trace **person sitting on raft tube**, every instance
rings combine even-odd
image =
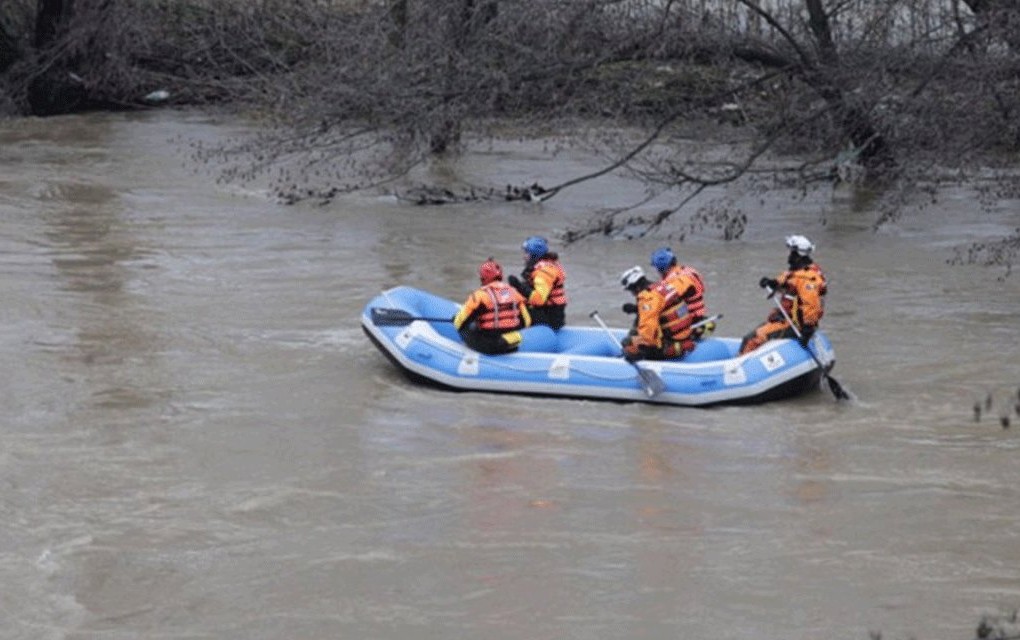
[[[692,266],[679,263],[677,257],[669,247],[663,247],[653,252],[650,257],[650,263],[660,275],[661,279],[659,284],[668,283],[680,296],[686,306],[686,314],[669,318],[667,332],[672,334],[675,341],[681,342],[700,339],[709,335],[716,328],[713,321],[692,329],[692,326],[704,320],[707,315],[706,305],[704,300],[705,288],[704,280],[698,271]]]
[[[786,245],[790,252],[788,258],[789,269],[781,273],[775,278],[762,277],[758,286],[770,290],[772,295],[781,295],[780,303],[800,333],[800,344],[806,347],[824,314],[824,297],[827,292],[827,281],[819,265],[812,260],[814,245],[804,235],[794,235],[786,237]],[[784,338],[797,338],[797,333],[778,309],[773,309],[766,321],[744,337],[739,351],[741,355],[753,351],[767,341]]]
[[[690,322],[686,323],[679,334],[674,333],[675,320],[687,316],[686,303],[670,282],[666,281],[651,283],[640,266],[634,266],[621,274],[621,285],[636,297],[636,304],[630,303],[624,305],[623,310],[627,312],[635,311],[637,315],[634,327],[622,342],[625,359],[632,362],[643,359],[654,360],[679,359],[695,347],[695,340],[691,337]],[[677,340],[677,335],[687,336]]]
[[[524,297],[510,285],[502,281],[503,273],[501,266],[491,258],[480,265],[478,273],[482,286],[472,292],[453,319],[454,326],[469,347],[482,353],[493,355],[514,352],[519,347],[522,337],[519,330],[530,326],[532,322]]]
[[[530,236],[522,244],[525,266],[520,279],[513,275],[509,276],[509,283],[526,298],[533,323],[545,325],[557,330],[565,325],[565,309],[568,301],[565,289],[566,275],[556,252],[550,252],[547,239],[540,236]]]

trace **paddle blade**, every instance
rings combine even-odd
[[[635,364],[635,368],[637,369],[642,387],[648,397],[654,397],[666,390],[666,384],[658,374],[651,370],[643,369]]]
[[[410,313],[401,309],[391,308],[377,308],[373,307],[370,312],[372,322],[377,326],[400,326],[407,325],[418,319]]]
[[[837,400],[850,400],[851,398],[850,394],[833,378],[826,374],[825,377],[828,383],[830,390]]]
[[[414,316],[409,312],[395,308],[372,308],[370,312],[371,318],[373,322],[376,326],[403,326],[418,320],[429,322],[453,322],[453,317],[438,317]]]

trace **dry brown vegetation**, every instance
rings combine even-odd
[[[281,201],[320,198],[391,182],[438,155],[455,153],[512,122],[515,131],[569,132],[570,144],[585,144],[612,158],[604,170],[557,185],[542,185],[544,199],[611,171],[629,171],[646,182],[651,193],[668,193],[675,205],[649,216],[632,207],[595,214],[588,226],[568,231],[567,242],[593,234],[642,233],[667,226],[676,236],[711,228],[727,239],[740,236],[745,218],[717,203],[680,221],[675,215],[714,186],[768,188],[777,184],[804,188],[846,179],[877,190],[882,223],[895,218],[907,202],[979,167],[998,169],[994,190],[1016,193],[1015,166],[1020,143],[1020,7],[1016,0],[521,0],[198,0],[7,0],[0,9],[0,88],[8,111],[41,113],[144,106],[155,89],[168,91],[166,104],[215,105],[245,113],[264,123],[260,134],[198,155],[231,162],[224,179],[270,178]],[[1020,233],[988,251],[962,251],[960,259],[1012,265]],[[732,144],[725,159],[692,152],[690,139],[724,133]],[[450,197],[506,197],[496,185],[474,185]],[[622,128],[643,133],[643,141],[611,135]]]

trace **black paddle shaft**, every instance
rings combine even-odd
[[[666,390],[666,384],[658,374],[651,370],[642,368],[635,362],[627,361],[636,371],[642,388],[648,397],[654,397]],[[603,321],[595,309],[588,315],[596,321],[614,343],[621,351],[621,356],[623,349],[621,343]]]
[[[851,396],[849,394],[836,379],[829,375],[828,370],[819,359],[807,345],[801,345],[804,350],[809,354],[816,364],[820,371],[823,377],[827,382],[830,390],[837,400],[850,400]],[[769,289],[769,293],[768,297],[772,299],[775,305],[791,328],[798,339],[798,344],[802,335],[782,305],[780,300],[774,296],[775,290]]]
[[[415,316],[409,312],[395,308],[384,308],[374,307],[370,310],[372,323],[378,326],[402,326],[407,325],[417,320],[432,322],[453,322],[453,317],[435,317]]]

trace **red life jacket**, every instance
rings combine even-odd
[[[520,294],[508,284],[501,281],[496,281],[482,287],[482,291],[487,295],[481,296],[481,304],[483,311],[477,316],[477,325],[480,330],[505,331],[519,329],[522,323],[519,307],[521,299]]]

